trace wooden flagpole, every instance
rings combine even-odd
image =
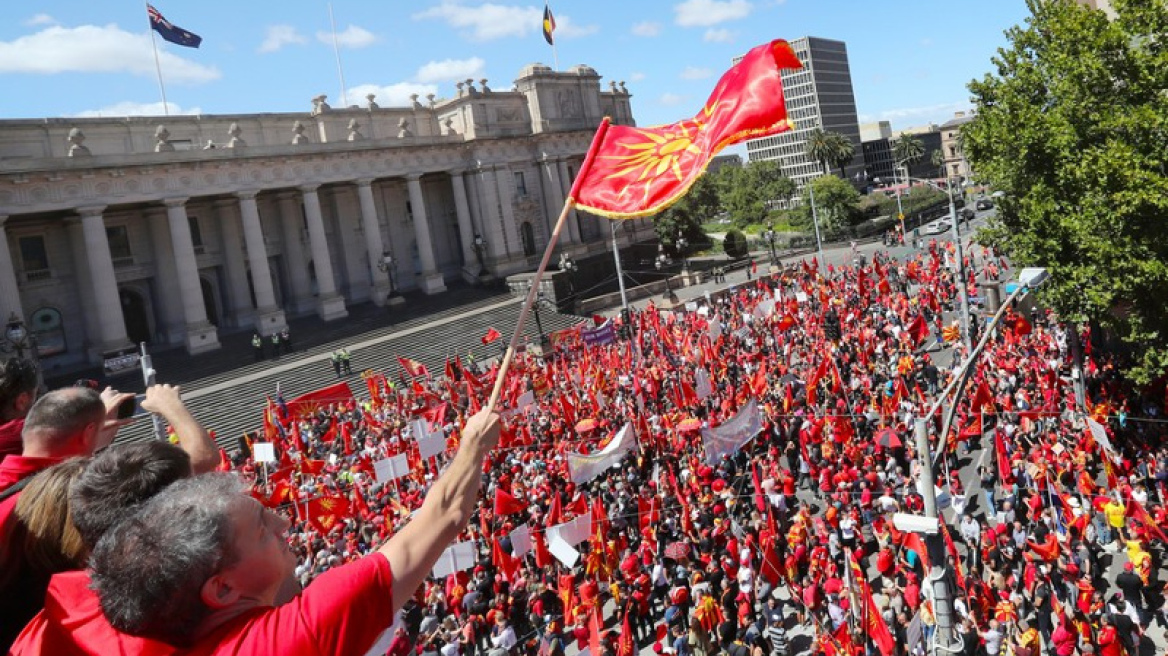
[[[484,409],[488,412],[493,412],[497,405],[505,379],[523,332],[526,322],[539,291],[540,283],[545,272],[568,216],[575,206],[574,187],[565,200],[564,205],[555,225],[540,263],[535,273],[507,348],[497,374],[491,394]],[[577,176],[577,180],[581,180],[587,175],[596,152],[603,140],[610,123],[609,118],[605,117],[594,136],[588,152]]]

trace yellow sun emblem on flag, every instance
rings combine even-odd
[[[323,499],[319,501],[319,505],[322,509],[327,511],[331,511],[335,509],[337,505],[336,501],[332,499]]]
[[[626,155],[609,155],[604,158],[624,162],[606,179],[623,178],[636,174],[636,179],[621,190],[620,197],[636,185],[643,182],[645,199],[648,199],[653,182],[667,172],[671,172],[678,182],[682,182],[687,172],[682,169],[682,159],[685,154],[700,155],[702,150],[695,142],[699,134],[706,129],[706,123],[699,118],[703,115],[708,118],[713,112],[714,107],[707,107],[697,118],[654,129],[635,130],[635,135],[640,136],[642,140],[627,140],[615,145],[631,152]]]

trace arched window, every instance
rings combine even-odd
[[[43,307],[32,313],[29,318],[29,328],[36,341],[38,357],[45,357],[66,352],[67,348],[66,337],[60,311],[51,307]]]

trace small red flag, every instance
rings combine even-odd
[[[344,497],[334,496],[327,496],[307,501],[307,519],[322,535],[326,535],[350,514],[350,501]]]
[[[496,488],[494,503],[494,514],[497,516],[505,516],[513,514],[517,514],[526,510],[527,505],[520,501],[510,494],[500,488]]]
[[[406,374],[412,378],[423,377],[429,377],[429,372],[423,364],[413,359],[405,358],[398,356],[399,362]]]
[[[483,345],[489,344],[497,340],[501,337],[501,333],[492,327],[489,327],[487,333],[480,338]]]

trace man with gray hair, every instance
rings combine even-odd
[[[121,632],[191,648],[209,656],[227,654],[365,653],[426,576],[446,547],[465,528],[473,512],[481,484],[482,464],[499,438],[498,414],[480,411],[463,428],[458,454],[428,493],[414,520],[371,555],[324,573],[307,590],[283,606],[274,606],[281,586],[297,564],[284,536],[289,521],[258,504],[232,474],[210,474],[176,482],[100,539],[91,559],[93,585],[109,623]]]

